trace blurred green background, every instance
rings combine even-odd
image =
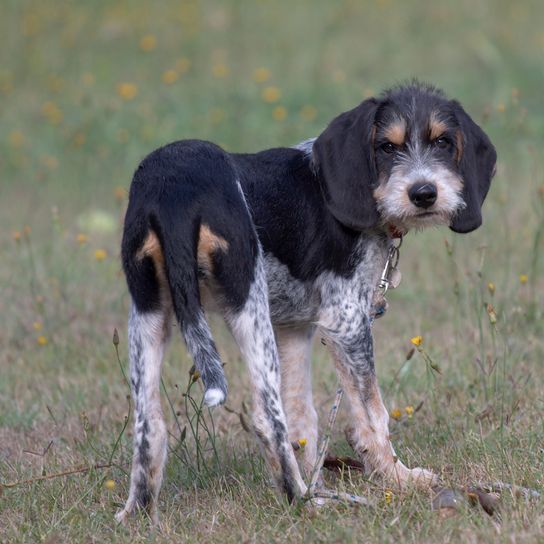
[[[318,134],[334,116],[385,88],[413,77],[433,83],[458,100],[489,135],[499,151],[498,171],[484,208],[484,226],[470,236],[455,236],[445,228],[407,237],[401,255],[402,287],[390,295],[390,312],[375,327],[378,374],[388,408],[425,405],[413,418],[391,423],[398,452],[406,462],[448,471],[457,482],[486,477],[542,486],[542,417],[544,185],[542,150],[544,146],[544,2],[495,0],[422,1],[270,1],[56,1],[2,0],[0,7],[0,351],[0,476],[4,482],[107,459],[125,418],[127,390],[110,343],[113,327],[119,328],[121,357],[125,366],[127,294],[118,255],[127,190],[138,162],[155,147],[182,138],[208,138],[235,152],[291,145]],[[239,543],[261,529],[264,541],[307,537],[338,539],[364,533],[376,542],[395,541],[421,529],[420,542],[493,539],[496,527],[467,512],[463,522],[436,526],[434,514],[417,496],[377,511],[375,517],[339,516],[335,509],[312,522],[278,505],[253,457],[236,465],[235,457],[256,449],[245,437],[236,415],[216,410],[221,445],[232,445],[216,480],[199,492],[203,517],[194,512],[191,474],[171,456],[161,507],[173,539],[208,538],[210,516],[230,510],[230,518],[218,518],[217,527]],[[124,435],[110,475],[118,485],[114,492],[104,491],[100,474],[30,486],[0,495],[0,538],[42,540],[56,533],[74,541],[113,539],[112,514],[126,496],[130,436]],[[249,402],[248,384],[237,351],[218,319],[213,323],[231,385],[230,406]],[[512,507],[504,522],[504,532],[538,542],[544,520],[543,511]],[[178,409],[180,400],[176,383],[184,383],[190,365],[180,341],[175,340],[164,370],[166,388]],[[314,364],[318,404],[322,417],[335,387],[334,370],[317,344]],[[418,335],[444,373],[431,383],[422,358],[405,363],[410,337]],[[42,451],[54,440],[46,460],[26,455],[23,450]],[[131,542],[146,535],[117,533]],[[180,477],[188,495],[178,495]],[[169,430],[178,433],[169,413]]]

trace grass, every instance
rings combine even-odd
[[[126,368],[126,320],[128,299],[118,257],[121,225],[130,177],[139,160],[154,147],[185,136],[212,139],[233,151],[293,144],[319,132],[332,117],[386,86],[415,75],[435,83],[460,100],[496,143],[499,154],[498,172],[484,208],[485,226],[470,236],[455,236],[444,229],[408,236],[401,252],[402,286],[390,296],[390,311],[375,327],[378,372],[387,406],[403,415],[390,425],[398,454],[409,465],[429,466],[453,483],[502,480],[542,490],[543,481],[544,399],[542,387],[544,350],[542,233],[544,229],[543,133],[541,106],[544,6],[539,2],[395,2],[257,1],[145,2],[67,2],[6,0],[0,24],[4,45],[0,53],[0,211],[0,482],[7,483],[112,462],[113,466],[0,490],[0,542],[276,541],[463,542],[540,542],[544,531],[544,505],[503,496],[500,522],[469,506],[447,520],[431,510],[428,495],[412,492],[387,499],[383,487],[354,475],[328,484],[374,498],[378,506],[365,510],[334,506],[315,513],[286,505],[271,489],[254,441],[243,429],[238,414],[219,409],[213,413],[214,430],[198,427],[204,450],[198,460],[188,415],[196,426],[195,407],[183,396],[191,364],[178,338],[173,343],[164,366],[164,401],[171,436],[169,460],[160,501],[162,529],[150,534],[145,520],[135,518],[127,528],[115,525],[113,515],[127,496],[131,432],[122,432],[128,411],[128,392],[112,342],[113,329],[118,328],[120,363]],[[219,320],[212,321],[231,385],[228,406],[239,413],[249,403],[248,382],[238,353]],[[319,342],[314,351],[316,403],[324,422],[336,387],[334,372]],[[405,361],[414,335],[423,335],[423,348],[442,371],[429,373],[422,352]],[[341,433],[347,415],[340,414],[331,449],[337,454],[350,454]],[[410,418],[404,409],[424,402]],[[198,381],[190,392],[198,406]]]

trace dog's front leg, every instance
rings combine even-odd
[[[327,343],[333,357],[340,381],[349,402],[352,423],[346,430],[348,440],[365,465],[367,472],[380,474],[390,481],[402,487],[411,482],[418,485],[427,486],[435,482],[437,477],[431,472],[420,468],[409,469],[397,458],[391,443],[388,428],[389,416],[382,400],[375,373],[372,338],[370,321],[367,315],[362,314],[355,318],[340,319],[337,326],[324,331],[329,340]]]

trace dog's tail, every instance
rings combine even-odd
[[[156,223],[155,228],[163,249],[166,275],[170,290],[174,310],[189,352],[193,359],[196,371],[200,372],[205,388],[204,402],[207,406],[212,406],[224,403],[227,395],[227,382],[222,363],[213,339],[211,330],[201,305],[198,279],[197,250],[193,240],[198,239],[200,224],[184,225],[179,211],[168,205],[160,210],[160,226]]]
[[[173,308],[188,350],[192,357],[195,369],[201,376],[205,390],[204,402],[208,407],[224,403],[227,395],[227,382],[223,367],[201,304],[198,280],[197,249],[198,232],[200,225],[191,223],[176,205],[180,202],[157,199],[154,204],[153,211],[137,206],[131,206],[131,202],[127,211],[123,241],[123,264],[128,284],[134,303],[142,309],[152,311],[160,302],[160,288],[157,278],[163,277],[170,292]],[[141,254],[141,249],[150,233],[154,234],[160,245],[159,258]],[[162,268],[159,274],[158,267]]]

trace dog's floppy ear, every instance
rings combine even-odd
[[[477,125],[457,102],[453,102],[455,114],[460,127],[460,132],[458,139],[459,168],[463,181],[463,190],[462,195],[465,206],[454,218],[450,226],[454,232],[463,233],[468,233],[479,227],[482,223],[481,207],[489,189],[492,178],[495,172],[495,168],[497,155],[494,146],[481,128]]]
[[[357,107],[336,117],[316,140],[313,146],[313,161],[316,168],[325,200],[328,208],[338,221],[352,229],[361,230],[373,227],[377,223],[379,218],[372,192],[377,180],[373,146],[374,119],[379,103],[376,99],[371,98],[364,101]]]

